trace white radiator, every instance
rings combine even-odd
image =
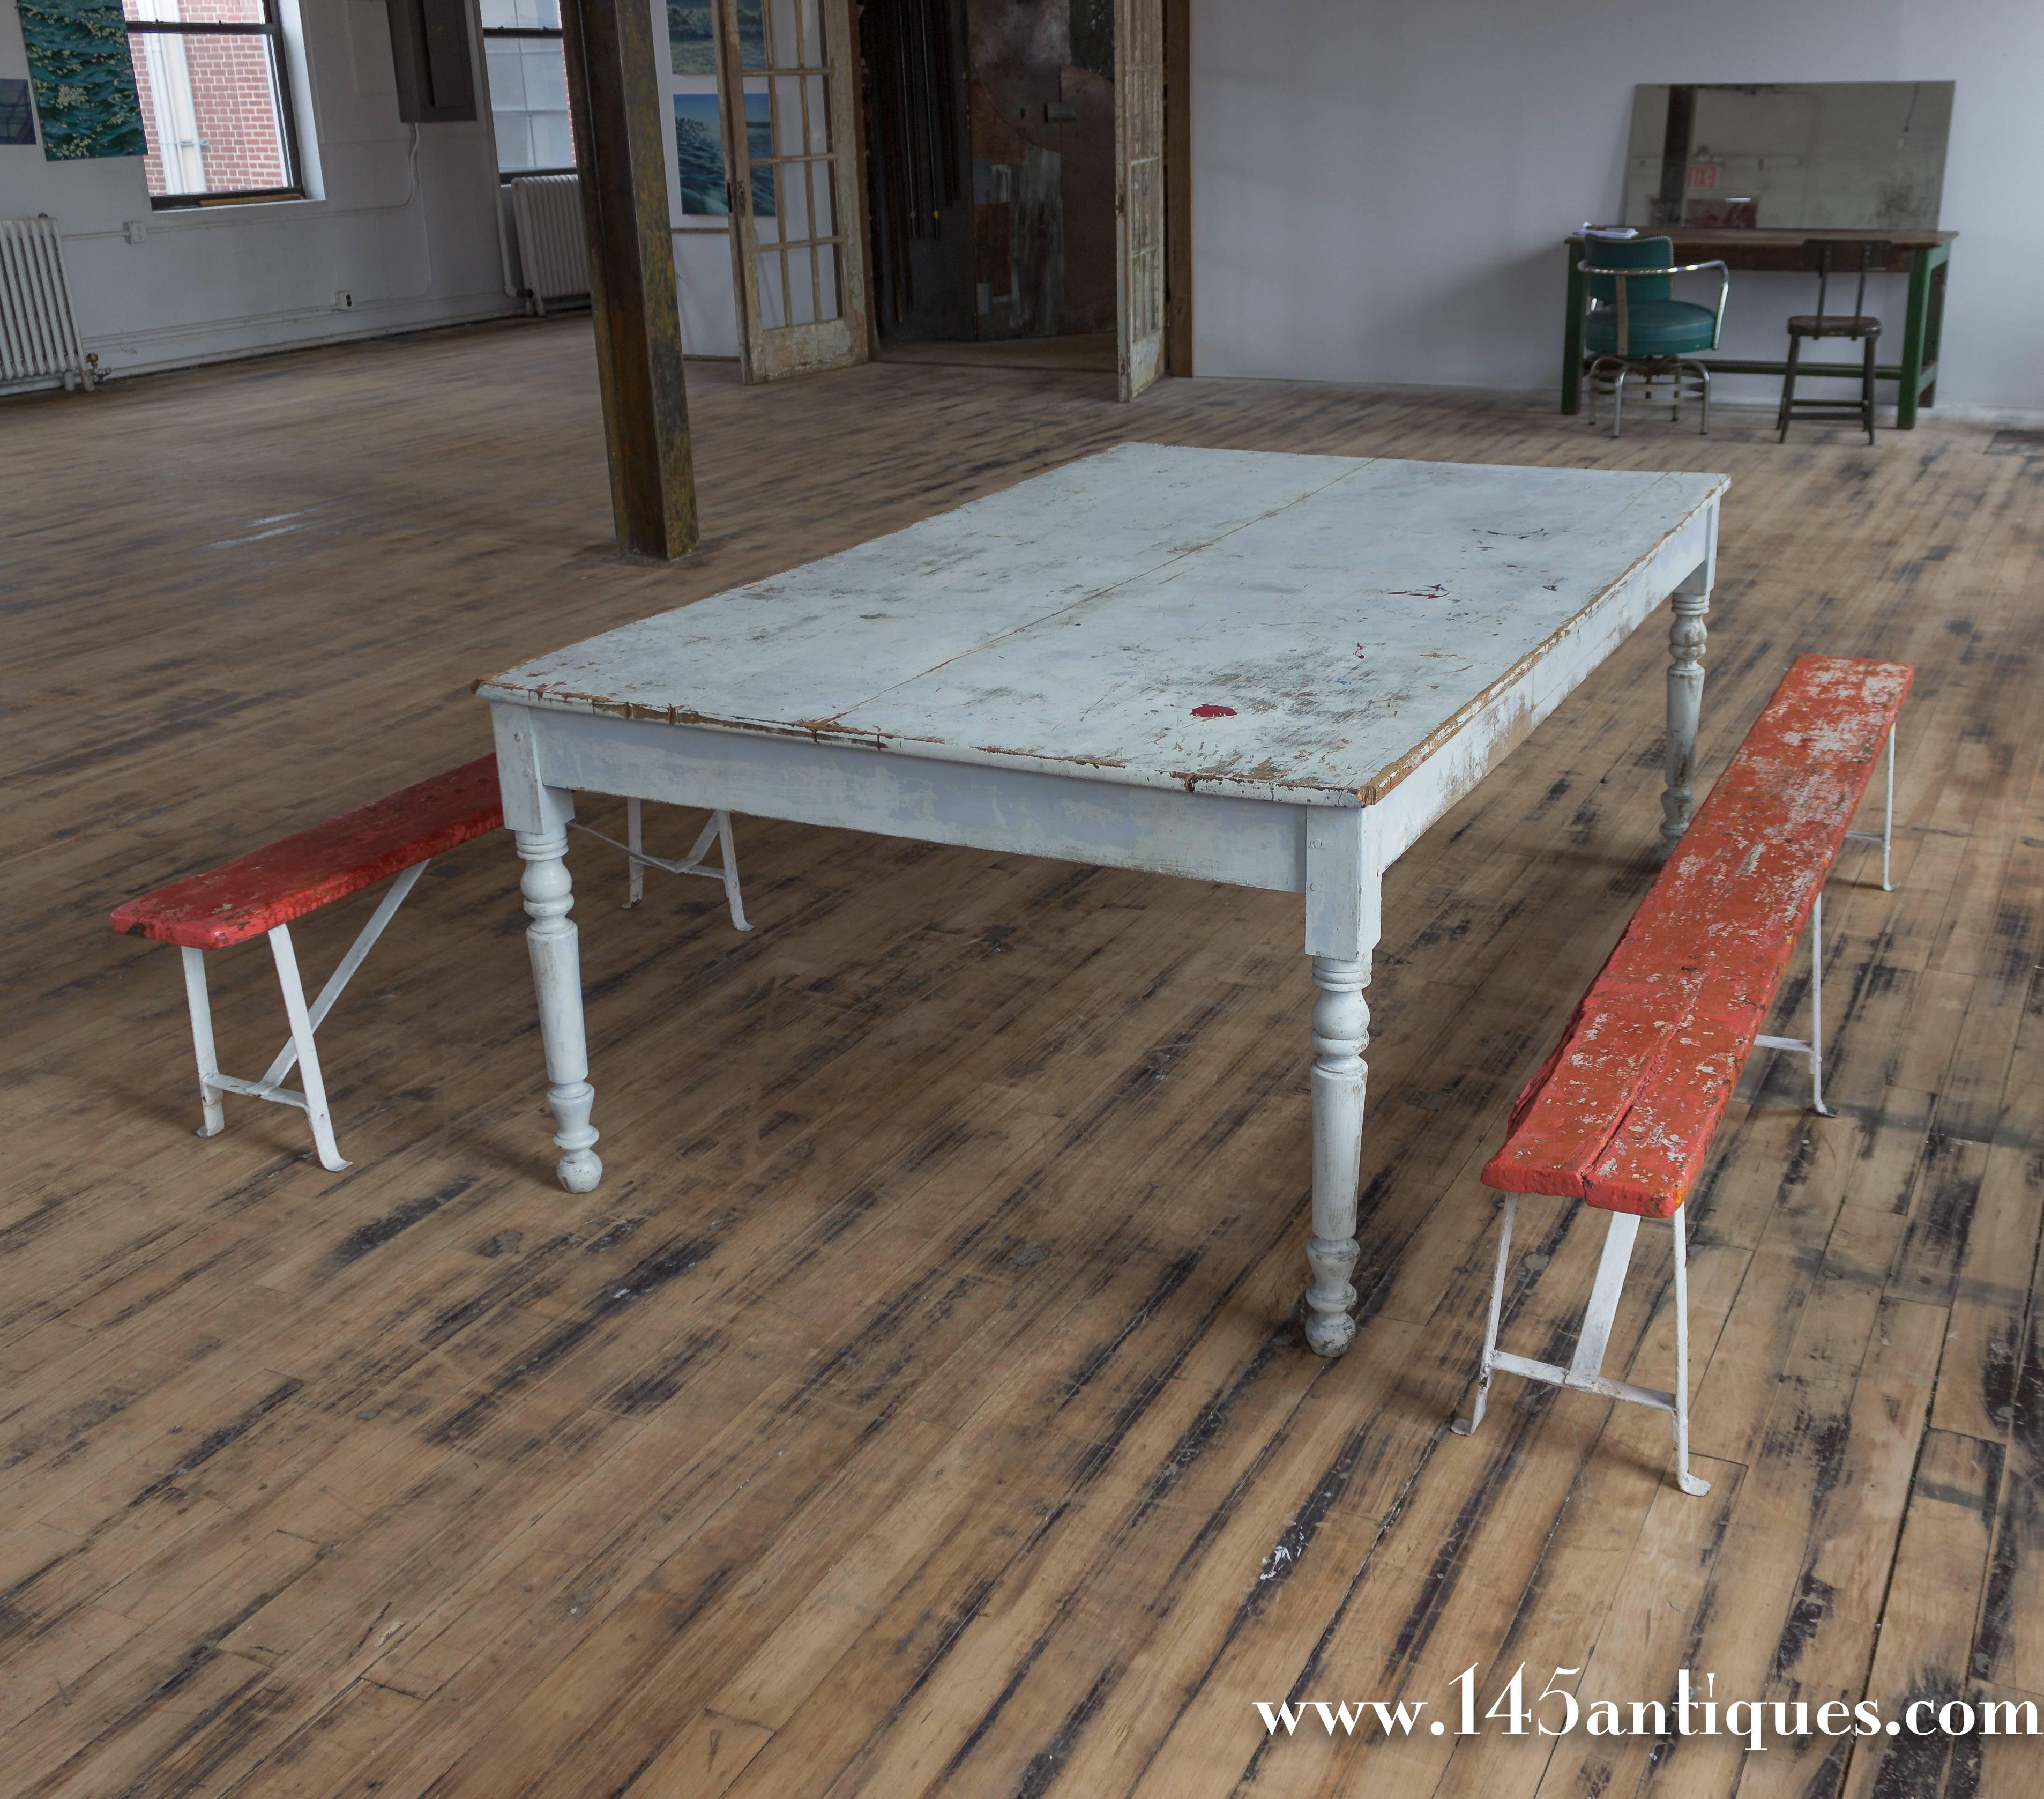
[[[524,285],[541,315],[545,313],[547,300],[586,295],[590,290],[589,267],[577,175],[521,177],[509,183]]]
[[[84,359],[72,309],[62,242],[56,221],[46,214],[33,217],[0,220],[0,382],[12,383],[60,376],[67,390],[77,383],[92,386],[94,371]]]

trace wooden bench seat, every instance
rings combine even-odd
[[[1892,807],[1892,732],[1913,671],[1902,663],[1805,655],[1795,663],[1684,835],[1546,1059],[1518,1098],[1504,1144],[1481,1171],[1484,1183],[1508,1194],[1477,1400],[1464,1433],[1478,1422],[1493,1367],[1674,1410],[1685,1490],[1703,1490],[1687,1474],[1685,1282],[1681,1213],[1755,1043],[1800,1051],[1811,1059],[1815,1108],[1821,1112],[1821,890],[1886,746]],[[1497,1351],[1496,1336],[1516,1194],[1572,1197],[1615,1214],[1574,1362],[1567,1370]],[[1674,1220],[1678,1314],[1677,1393],[1662,1395],[1604,1378],[1598,1370],[1639,1217]],[[1806,924],[1813,928],[1812,1031],[1810,1041],[1762,1036],[1761,1031]]]
[[[345,1170],[332,1128],[314,1033],[432,857],[503,826],[496,757],[487,755],[206,871],[163,885],[124,904],[111,914],[114,928],[179,947],[202,1093],[202,1137],[225,1129],[224,1094],[233,1093],[305,1110],[323,1167]],[[259,1081],[222,1074],[217,1063],[204,956],[260,936],[268,938],[290,1025],[290,1038]],[[395,879],[316,998],[307,1004],[288,927],[294,921],[394,876]],[[641,898],[644,867],[720,880],[735,928],[747,931],[728,813],[714,811],[686,859],[667,861],[644,851],[640,801],[628,802],[628,857],[630,905]],[[282,1085],[294,1065],[302,1070],[300,1090]],[[715,842],[721,863],[705,859]]]
[[[495,756],[492,754],[423,781],[209,870],[165,885],[128,901],[111,915],[116,930],[198,949],[221,949],[249,940],[503,825]]]

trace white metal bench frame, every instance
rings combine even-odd
[[[752,929],[744,914],[729,813],[714,810],[686,856],[678,860],[663,859],[644,851],[643,839],[643,800],[631,797],[627,801],[628,843],[621,844],[590,827],[571,820],[571,827],[623,851],[628,857],[629,884],[626,909],[636,905],[644,897],[644,870],[649,866],[676,875],[698,875],[722,882],[734,928],[744,932]],[[707,864],[703,859],[713,839],[719,845],[720,864]]]
[[[203,1122],[197,1134],[204,1139],[218,1136],[226,1128],[223,1096],[230,1093],[291,1107],[305,1113],[321,1167],[337,1174],[353,1166],[337,1150],[315,1037],[317,1029],[432,859],[429,857],[401,871],[309,1007],[288,924],[279,924],[267,932],[289,1024],[290,1036],[259,1079],[252,1081],[221,1072],[214,1042],[204,948],[180,945],[188,1009],[200,1084]],[[629,858],[629,907],[642,899],[644,866],[673,873],[701,875],[721,882],[734,928],[743,932],[753,928],[745,918],[729,813],[713,812],[687,857],[676,863],[644,853],[640,802],[634,799],[628,806],[628,846],[590,831]],[[720,866],[705,865],[702,859],[713,839],[720,845]],[[302,1087],[294,1090],[282,1084],[295,1065],[302,1069]]]
[[[1689,1448],[1688,1340],[1685,1208],[1679,1205],[1668,1220],[1672,1230],[1676,1331],[1675,1391],[1669,1393],[1605,1376],[1601,1370],[1642,1215],[1612,1211],[1575,1351],[1567,1368],[1501,1351],[1497,1345],[1518,1194],[1504,1194],[1484,1342],[1470,1417],[1454,1420],[1451,1427],[1457,1435],[1470,1436],[1484,1418],[1493,1374],[1499,1372],[1662,1410],[1671,1415],[1677,1463],[1677,1483],[1685,1495],[1706,1496],[1711,1484],[1690,1470]],[[1758,1035],[1753,1047],[1800,1053],[1810,1061],[1813,1110],[1821,1117],[1835,1117],[1822,1097],[1822,888],[1812,911],[1812,1035],[1809,1040]],[[1881,844],[1881,890],[1891,893],[1892,825],[1894,801],[1895,728],[1892,724],[1887,740],[1887,789],[1881,832],[1847,831],[1845,840]]]

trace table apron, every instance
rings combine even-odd
[[[1304,891],[1305,813],[1338,809],[1116,783],[1035,771],[949,762],[866,748],[494,703],[531,735],[540,781],[550,787],[604,794],[1008,853],[1158,872],[1275,891]]]

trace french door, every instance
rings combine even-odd
[[[1118,371],[1119,398],[1129,401],[1154,383],[1162,369],[1165,321],[1165,245],[1163,0],[1115,0],[1116,89],[1115,103]]]
[[[855,52],[848,0],[715,0],[720,111],[731,198],[732,236],[741,367],[745,381],[755,382],[863,362],[868,356],[868,294],[855,117]]]

